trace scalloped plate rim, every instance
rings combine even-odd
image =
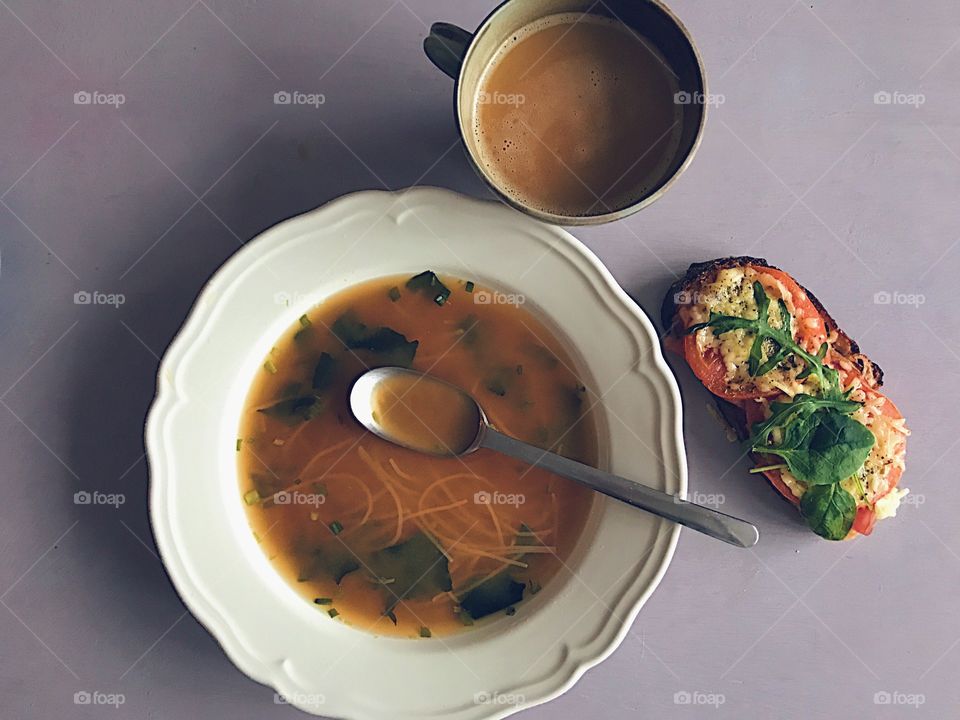
[[[286,659],[276,663],[273,669],[245,645],[222,614],[195,585],[172,536],[166,493],[170,491],[170,479],[164,476],[167,454],[161,450],[165,425],[178,405],[187,400],[174,382],[192,342],[204,331],[202,322],[212,314],[227,291],[257,255],[270,251],[271,241],[317,215],[356,203],[370,196],[420,197],[507,209],[503,204],[464,196],[446,189],[421,186],[397,190],[362,190],[338,197],[316,208],[285,219],[257,234],[224,262],[204,284],[179,330],[170,342],[159,365],[155,393],[145,423],[145,442],[150,484],[148,502],[152,530],[166,572],[186,608],[215,639],[233,664],[248,677],[283,694],[290,678],[284,669]],[[650,553],[666,541],[659,564],[644,587],[633,587],[638,578],[623,591],[618,603],[628,603],[629,609],[618,618],[611,616],[591,641],[567,650],[570,661],[562,662],[555,673],[556,681],[554,688],[513,706],[486,706],[492,711],[474,717],[498,719],[551,700],[568,691],[587,671],[609,657],[623,641],[644,604],[663,579],[676,550],[680,529],[676,524],[666,532],[658,532]],[[642,328],[653,348],[650,359],[672,418],[672,439],[679,495],[687,495],[687,472],[682,431],[682,405],[677,383],[663,356],[655,328],[645,311],[628,296],[596,255],[565,229],[540,223],[518,213],[521,222],[534,222],[571,250],[594,271],[615,304]],[[368,705],[360,705],[349,715],[335,716],[357,720],[378,720],[384,716]],[[576,657],[577,652],[602,640],[601,648],[586,657]],[[636,340],[637,327],[628,325],[632,337]],[[310,713],[316,709],[299,707]]]

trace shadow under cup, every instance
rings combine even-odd
[[[701,140],[706,114],[706,83],[700,57],[686,29],[667,7],[656,0],[608,0],[601,2],[507,0],[490,15],[473,36],[453,25],[435,23],[425,43],[426,53],[438,67],[456,78],[455,107],[459,129],[474,167],[486,183],[506,202],[516,208],[547,222],[566,225],[585,225],[605,223],[632,214],[658,199],[690,163]],[[597,15],[625,25],[659,51],[677,85],[677,92],[671,100],[677,105],[679,126],[678,141],[670,143],[669,157],[662,157],[658,169],[637,192],[613,207],[598,202],[596,208],[583,214],[567,215],[537,207],[505,189],[482,162],[480,143],[474,130],[477,119],[477,97],[487,70],[501,48],[518,30],[549,16],[569,13]]]

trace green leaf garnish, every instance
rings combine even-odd
[[[461,608],[465,611],[474,619],[479,619],[509,607],[517,603],[522,599],[525,585],[514,580],[508,571],[502,571],[482,583],[468,592],[460,601]]]
[[[783,458],[793,476],[810,486],[827,485],[837,483],[857,472],[863,464],[875,442],[874,434],[866,427],[849,416],[835,410],[817,412],[804,419],[796,419],[785,426],[783,439],[778,445],[764,445],[759,448],[761,452],[778,455]]]
[[[426,294],[438,305],[443,305],[452,292],[442,283],[437,275],[433,271],[427,270],[412,277],[406,282],[406,287],[412,291],[417,291]]]
[[[372,330],[359,320],[351,310],[338,317],[332,327],[332,331],[345,346],[352,350],[363,350],[376,354],[379,361],[386,365],[393,365],[407,367],[411,366],[419,344],[417,340],[409,341],[400,333],[388,327],[379,327]]]
[[[330,387],[334,380],[334,374],[336,363],[335,359],[329,353],[322,352],[315,367],[312,379],[312,386],[315,391],[320,392]]]
[[[394,582],[389,585],[384,585],[387,595],[387,610],[391,610],[403,599],[431,598],[440,593],[452,590],[447,558],[431,540],[422,532],[418,532],[408,540],[372,553],[366,564],[374,579],[385,578],[394,578]]]
[[[339,541],[325,544],[313,552],[299,570],[297,580],[302,583],[324,575],[333,578],[338,585],[346,575],[360,569],[360,564],[356,557]]]
[[[817,377],[821,395],[833,399],[843,399],[839,381],[839,373],[834,369],[823,365],[821,353],[811,354],[795,341],[792,334],[792,318],[783,300],[777,300],[781,323],[780,327],[773,327],[769,321],[770,300],[760,282],[753,282],[753,291],[758,310],[758,317],[754,319],[712,313],[708,322],[694,324],[687,331],[687,335],[706,328],[711,328],[716,336],[736,330],[743,330],[754,334],[754,339],[748,361],[748,370],[753,377],[760,376],[772,370],[791,355],[798,357],[806,364],[806,377],[812,374]]]
[[[829,540],[842,540],[847,536],[853,524],[856,513],[856,503],[852,495],[838,484],[812,486],[805,492],[800,501],[801,513],[812,530],[819,535]]]

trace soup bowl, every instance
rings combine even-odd
[[[419,639],[380,637],[330,618],[295,592],[270,564],[248,526],[237,478],[236,441],[240,413],[251,381],[275,340],[309,308],[337,292],[365,280],[425,269],[465,277],[518,298],[567,344],[589,393],[600,436],[601,465],[610,470],[671,493],[686,493],[679,392],[663,358],[654,327],[593,254],[566,231],[539,222],[498,203],[470,199],[440,189],[418,188],[395,193],[376,191],[355,193],[271,228],[239,250],[210,280],[162,361],[145,433],[151,481],[149,514],[163,562],[186,605],[246,675],[275,689],[276,700],[318,715],[369,720],[432,718],[475,720],[505,716],[557,696],[616,648],[666,571],[680,528],[602,496],[596,497],[585,528],[562,570],[515,615],[486,619],[456,635]]]

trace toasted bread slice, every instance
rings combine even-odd
[[[685,313],[682,319],[679,311],[682,306],[691,304],[691,298],[696,298],[701,290],[714,282],[721,271],[746,267],[769,268],[780,273],[784,272],[761,258],[746,256],[732,256],[709,261],[691,264],[684,276],[671,285],[663,300],[660,313],[661,323],[667,332],[666,341],[682,341],[687,334],[685,324],[691,321]],[[808,311],[818,313],[828,336],[833,360],[850,369],[855,369],[864,387],[880,395],[878,389],[883,385],[883,373],[880,367],[861,352],[858,344],[843,331],[817,298],[804,287],[799,286],[814,307]],[[757,409],[749,400],[736,400],[713,394],[713,398],[722,417],[742,441],[750,437],[750,423],[747,411]],[[803,484],[788,486],[778,471],[763,473],[779,494],[795,505],[799,505]],[[756,465],[761,468],[779,461],[773,456],[755,452],[752,456]],[[870,509],[874,516],[884,517],[895,513],[895,502],[892,509],[881,515],[878,511],[877,499],[874,495]],[[872,528],[872,520],[868,522],[858,520],[854,527],[867,535]],[[888,493],[895,487],[901,472],[897,470],[891,481]],[[883,398],[883,403],[888,403],[892,413],[900,414],[887,398]],[[899,448],[898,462],[901,470],[903,446]],[[903,434],[907,433],[901,417],[899,421]],[[898,493],[894,492],[893,499],[899,502]],[[851,529],[848,538],[858,533]],[[679,348],[680,344],[672,344],[671,348]]]
[[[662,302],[660,314],[661,322],[665,330],[677,336],[682,335],[683,329],[675,327],[679,305],[678,299],[695,292],[697,287],[719,270],[727,268],[749,265],[757,267],[766,267],[781,270],[764,259],[747,256],[730,256],[709,261],[691,264],[684,276],[671,285]],[[832,344],[833,349],[852,363],[871,387],[878,388],[883,385],[883,370],[860,351],[858,344],[843,331],[817,298],[805,287],[801,286],[811,301],[818,309],[829,332],[836,332],[836,341]]]

